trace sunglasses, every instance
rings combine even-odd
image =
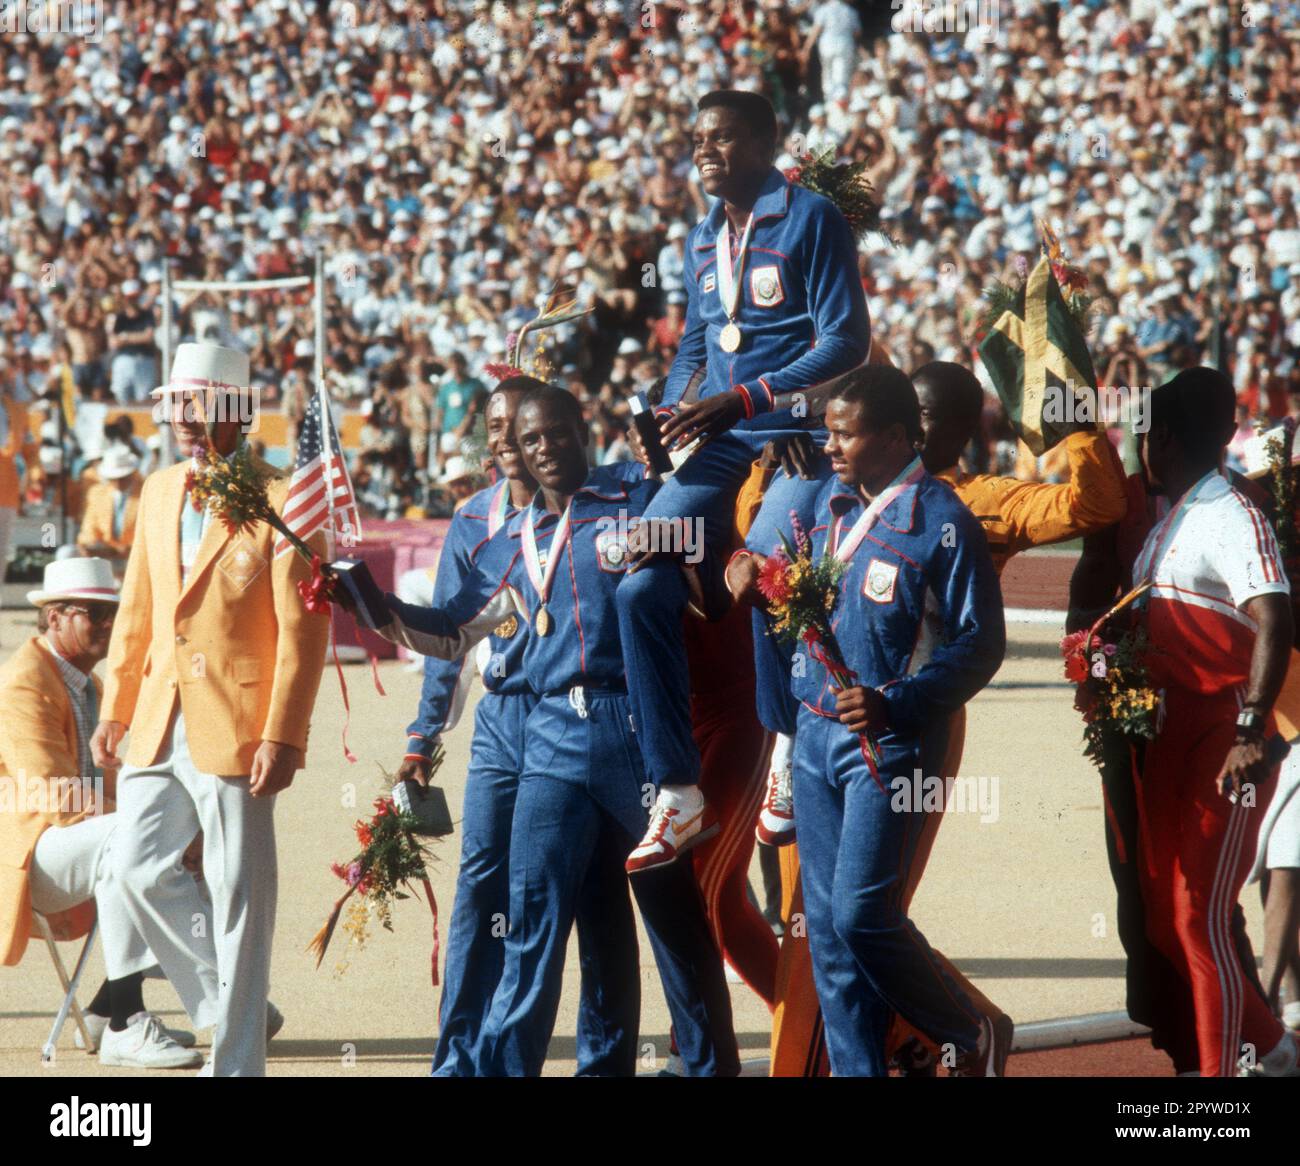
[[[114,621],[118,608],[114,605],[98,605],[92,608],[78,605],[64,605],[64,611],[71,613],[83,614],[93,626],[100,625]]]

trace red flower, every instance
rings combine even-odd
[[[1061,640],[1060,647],[1064,658],[1066,679],[1073,683],[1080,684],[1088,679],[1089,671],[1086,648],[1089,637],[1088,631],[1084,630],[1067,635]]]
[[[525,375],[522,370],[507,363],[489,363],[484,366],[485,372],[499,382],[512,377]]]
[[[797,184],[801,181],[802,167],[798,166],[788,168],[784,172],[784,176],[789,182]]]
[[[1072,633],[1065,636],[1060,643],[1060,647],[1063,657],[1067,658],[1081,649],[1089,633],[1085,630]]]
[[[370,846],[372,839],[372,835],[369,825],[359,820],[356,825],[356,835],[360,844],[365,848]]]
[[[777,552],[767,557],[758,575],[757,585],[760,592],[770,603],[780,605],[788,602],[793,594],[787,575],[787,570],[791,565],[790,561],[783,553]]]

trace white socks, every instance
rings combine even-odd
[[[770,765],[770,771],[775,773],[791,766],[795,737],[791,735],[781,734],[776,734]]]
[[[704,800],[698,785],[665,785],[660,788],[657,801],[666,808],[678,810],[683,816],[688,817],[697,813],[704,807]]]

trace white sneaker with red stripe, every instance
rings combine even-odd
[[[716,835],[719,827],[712,809],[707,805],[697,787],[665,787],[660,791],[652,810],[646,834],[626,861],[625,868],[630,875],[671,863],[694,846]]]
[[[792,786],[792,769],[789,764],[772,770],[768,778],[767,793],[761,809],[755,831],[758,842],[780,848],[796,841]]]

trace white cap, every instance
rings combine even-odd
[[[111,564],[105,559],[90,557],[75,557],[50,562],[44,569],[43,587],[27,592],[27,601],[38,607],[48,603],[81,600],[117,603],[120,599],[120,588],[114,576]]]
[[[472,475],[472,471],[464,456],[454,455],[447,460],[443,473],[439,480],[441,485],[449,485],[454,482],[468,478]]]
[[[136,454],[129,448],[119,443],[113,443],[103,455],[99,468],[100,479],[112,481],[128,477],[139,469],[140,461]]]

